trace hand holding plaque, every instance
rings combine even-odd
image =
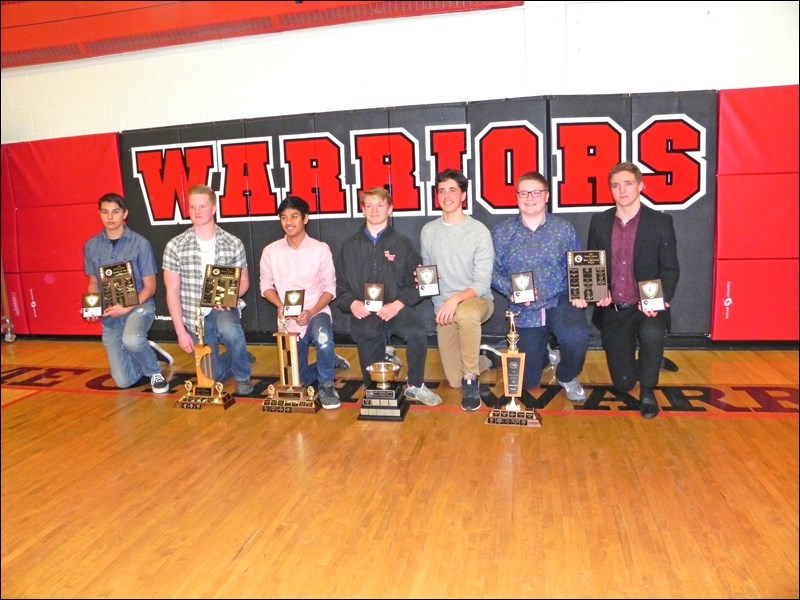
[[[436,265],[429,265],[427,266],[421,266],[416,269],[416,277],[418,285],[418,289],[420,297],[427,297],[439,295],[438,270]]]
[[[666,309],[663,292],[662,281],[659,279],[638,282],[641,302],[641,307],[643,311],[662,311]]]
[[[582,299],[588,302],[595,302],[602,300],[608,296],[608,290],[606,270],[606,257],[605,250],[589,250],[585,251],[567,251],[567,265],[569,296],[569,301]]]
[[[300,289],[301,290],[287,290],[284,297],[283,308],[283,318],[292,318],[300,316],[303,312],[304,298],[304,290]]]
[[[384,284],[376,283],[366,283],[364,290],[364,304],[367,311],[374,312],[378,312],[383,307],[384,295]]]
[[[139,302],[138,293],[136,289],[132,261],[128,261],[99,267],[99,283],[102,300],[102,306],[103,310],[115,305],[126,307],[137,306]]]

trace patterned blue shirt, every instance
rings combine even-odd
[[[520,313],[516,318],[516,324],[521,327],[540,327],[544,325],[544,310],[555,307],[559,296],[568,293],[567,262],[567,251],[583,249],[574,226],[564,219],[554,215],[547,215],[545,221],[534,232],[524,224],[520,215],[515,215],[500,222],[491,230],[495,252],[494,264],[492,276],[492,288],[508,299],[512,296],[511,274],[532,271],[537,300],[528,306],[521,304],[510,304],[509,309]]]

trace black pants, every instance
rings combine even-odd
[[[375,315],[371,315],[359,321],[354,318],[351,322],[351,332],[357,347],[364,385],[368,387],[371,381],[367,366],[385,360],[385,348],[389,339],[393,335],[402,339],[406,343],[407,377],[409,385],[420,387],[424,381],[424,371],[428,345],[425,324],[413,308],[406,306],[391,321],[383,321]]]
[[[607,363],[614,387],[620,391],[629,392],[638,381],[643,388],[653,388],[658,384],[660,367],[663,356],[668,317],[667,311],[661,311],[654,317],[646,317],[636,306],[618,311],[612,306],[596,310],[603,310],[600,330],[602,343],[606,355]],[[637,361],[637,346],[640,351]]]

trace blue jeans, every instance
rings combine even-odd
[[[523,378],[523,389],[529,389],[539,385],[542,371],[548,364],[547,344],[551,333],[555,336],[558,342],[561,358],[556,370],[557,381],[570,382],[579,375],[583,368],[591,334],[591,330],[584,310],[573,307],[565,295],[561,295],[555,307],[546,310],[544,327],[518,328],[519,339],[518,349],[526,354],[526,361]]]
[[[204,318],[204,342],[212,351],[211,355],[213,378],[216,382],[224,382],[232,376],[238,381],[250,381],[252,370],[248,355],[244,331],[241,324],[239,310],[234,309],[225,311],[213,310]],[[218,352],[220,343],[224,345],[227,350],[222,353]],[[192,333],[192,335],[196,342],[196,334]]]
[[[314,384],[315,380],[319,384],[334,382],[334,371],[335,351],[331,317],[327,313],[321,312],[313,316],[310,321],[303,337],[298,340],[298,356],[301,385],[305,387]],[[309,349],[312,344],[315,348],[316,354],[316,363],[309,365],[308,360]]]
[[[154,321],[155,307],[151,302],[139,306],[126,316],[119,318],[107,317],[102,320],[102,341],[107,354],[112,377],[119,388],[127,388],[133,386],[144,376],[148,377],[161,372],[155,353],[148,343],[147,335]]]

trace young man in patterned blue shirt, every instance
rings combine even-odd
[[[491,231],[495,251],[492,284],[493,289],[510,300],[509,309],[517,313],[516,323],[519,336],[518,347],[527,357],[523,378],[523,388],[528,389],[538,386],[544,367],[549,363],[547,343],[551,334],[558,340],[561,357],[556,367],[556,378],[571,402],[582,402],[586,400],[585,392],[577,378],[583,368],[590,337],[590,328],[585,314],[586,300],[575,300],[571,303],[568,298],[567,251],[583,249],[572,224],[561,218],[547,213],[549,186],[545,177],[535,172],[527,172],[517,180],[516,193],[519,214],[508,218],[496,225]],[[513,304],[511,275],[532,271],[536,301]]]

